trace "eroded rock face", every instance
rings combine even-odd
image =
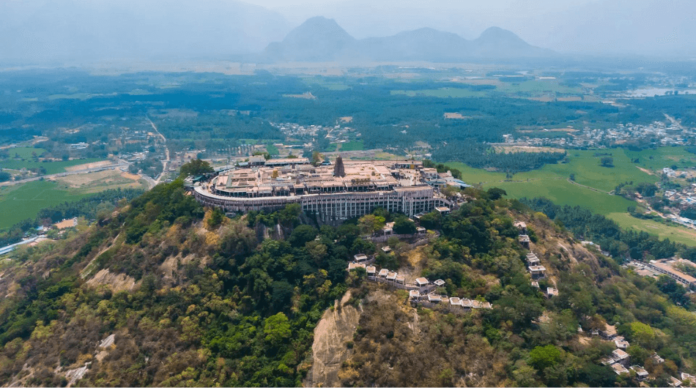
[[[338,374],[342,364],[350,355],[352,351],[348,348],[347,343],[353,339],[353,335],[357,327],[360,316],[360,311],[351,305],[346,305],[352,296],[349,290],[334,307],[333,312],[330,308],[325,312],[314,331],[313,354],[313,364],[304,383],[304,386],[317,386],[321,387],[340,386]]]

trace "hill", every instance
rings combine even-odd
[[[387,241],[394,253],[376,255],[376,266],[397,270],[409,280],[421,276],[445,281],[436,293],[492,303],[492,309],[478,309],[468,313],[451,312],[446,306],[412,307],[405,292],[367,280],[364,270],[345,271],[355,253],[375,254],[380,247],[361,235],[391,220],[404,227],[410,222],[402,216],[377,209],[373,214],[337,227],[312,225],[299,208],[291,206],[270,214],[252,212],[232,220],[216,210],[203,208],[176,182],[157,186],[71,238],[17,250],[0,268],[0,379],[13,385],[147,386],[216,385],[297,386],[311,376],[313,383],[339,382],[344,385],[528,385],[575,385],[606,386],[638,384],[633,375],[618,376],[600,361],[614,349],[614,343],[577,332],[580,326],[588,333],[612,325],[630,342],[631,363],[645,364],[658,386],[680,372],[694,372],[696,319],[690,311],[692,302],[673,280],[642,278],[620,267],[617,261],[581,244],[559,224],[513,200],[502,199],[500,190],[465,190],[468,202],[450,215],[428,214],[420,222],[440,235],[417,247],[408,239]],[[531,245],[548,272],[535,289],[525,266],[526,249],[519,244],[515,220],[526,221]],[[645,257],[674,254],[675,245],[641,242]],[[558,297],[544,297],[546,287],[558,287]],[[651,362],[654,351],[666,360],[660,365]]]
[[[263,53],[262,58],[267,61],[277,62],[288,61],[305,61],[309,62],[330,61],[411,61],[456,62],[478,60],[505,60],[537,58],[549,58],[555,55],[553,51],[531,46],[512,32],[495,27],[489,28],[478,38],[472,41],[467,40],[456,34],[429,28],[423,28],[386,37],[375,37],[357,40],[352,37],[333,20],[315,16],[290,32],[283,41],[271,43]]]

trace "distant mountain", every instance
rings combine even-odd
[[[553,51],[530,45],[512,32],[496,27],[489,28],[478,38],[472,41],[463,38],[459,35],[430,28],[423,28],[386,37],[378,37],[355,40],[333,20],[315,16],[290,32],[283,41],[272,43],[267,47],[262,56],[264,60],[273,62],[294,61],[320,62],[325,61],[416,61],[451,62],[491,59],[541,58],[555,56]]]
[[[533,46],[529,44],[510,31],[495,27],[490,27],[483,32],[479,37],[472,42],[473,54],[478,57],[489,58],[513,58],[544,57],[554,55],[554,51]]]
[[[315,17],[309,19],[289,33],[282,42],[271,43],[265,50],[265,54],[271,58],[281,58],[286,61],[309,61],[313,62],[332,61],[354,48],[357,41],[338,25],[334,20],[321,17]]]
[[[227,59],[236,54],[260,52],[271,42],[282,39],[291,29],[284,17],[265,8],[232,0],[98,0],[2,0],[0,4],[0,62],[25,64],[38,63],[82,63],[92,61],[117,60],[158,60],[171,61],[197,59]]]

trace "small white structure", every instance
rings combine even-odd
[[[462,306],[462,301],[460,298],[456,297],[451,297],[449,300],[451,306],[463,307]]]
[[[625,364],[629,361],[630,357],[626,352],[620,349],[615,349],[612,353],[612,357],[615,361],[617,363]]]
[[[358,268],[362,268],[364,269],[366,268],[365,264],[361,263],[349,263],[348,271],[354,270]]]
[[[397,273],[395,272],[389,272],[386,278],[387,278],[388,281],[395,281],[396,277],[397,277]]]
[[[644,380],[649,377],[649,374],[643,367],[635,365],[630,367],[631,370],[635,371],[636,375],[636,377],[640,380]]]
[[[418,227],[416,228],[417,234],[425,234],[426,232],[426,228],[422,227]]]
[[[626,350],[629,346],[630,345],[628,341],[627,342],[623,336],[618,336],[614,338],[614,342],[617,348],[619,349]]]
[[[528,268],[530,272],[533,277],[541,277],[545,276],[546,272],[546,268],[543,266],[538,265],[536,266],[529,266]]]
[[[422,287],[423,287],[429,284],[429,282],[426,278],[422,277],[415,279],[415,281],[417,286]]]
[[[376,274],[376,267],[374,266],[367,266],[366,269],[367,275],[371,277],[374,277]]]
[[[445,281],[441,279],[438,279],[434,281],[434,285],[438,287],[441,287],[445,285]]]
[[[450,212],[450,208],[448,207],[436,207],[435,210],[439,212],[442,216],[449,214]]]
[[[395,279],[395,282],[398,284],[405,284],[405,276],[403,275],[397,275]]]
[[[363,254],[357,254],[354,256],[354,260],[357,262],[367,261],[368,259],[367,255]]]
[[[547,295],[549,298],[554,296],[558,296],[558,291],[556,288],[552,287],[547,287]]]
[[[432,303],[440,303],[442,299],[440,295],[430,294],[428,296],[428,301]]]
[[[622,364],[616,363],[614,364],[612,364],[611,367],[617,375],[625,374],[629,374],[629,370],[625,368]]]
[[[538,265],[540,264],[540,260],[535,253],[528,253],[526,256],[526,258],[528,265],[533,266]]]
[[[420,297],[421,296],[419,291],[417,290],[410,290],[409,293],[409,297],[412,299],[419,299]]]
[[[390,253],[392,250],[389,246],[385,246],[380,249],[385,253]]]
[[[387,269],[381,269],[379,272],[379,276],[382,277],[387,277],[387,276],[389,272],[389,270]]]

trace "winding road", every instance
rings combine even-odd
[[[161,139],[163,143],[165,150],[165,154],[166,158],[162,161],[163,165],[163,170],[161,174],[157,178],[152,185],[152,187],[160,183],[161,180],[167,171],[168,166],[170,162],[170,153],[168,148],[166,144],[167,141],[164,135],[160,133],[158,129],[152,120],[148,116],[147,119],[152,127],[154,131]],[[151,183],[148,179],[149,185]]]

